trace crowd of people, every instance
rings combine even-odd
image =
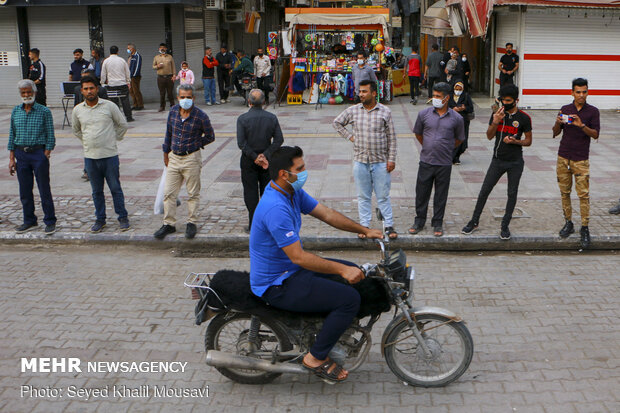
[[[84,60],[82,49],[74,49],[74,61],[70,64],[69,80],[79,82],[72,117],[73,134],[83,143],[85,173],[90,180],[96,217],[90,232],[100,232],[106,225],[104,182],[109,186],[121,231],[131,228],[120,181],[117,141],[123,140],[132,111],[143,109],[140,82],[142,59],[133,44],[128,44],[128,60],[118,57],[118,47],[112,45],[109,58],[103,59],[101,51],[93,49],[91,61]],[[415,188],[415,218],[408,232],[413,235],[424,231],[430,198],[434,192],[431,226],[436,237],[442,236],[452,166],[460,163],[459,157],[467,148],[469,125],[474,113],[474,105],[467,91],[469,67],[455,46],[446,57],[434,46],[426,61],[423,78],[428,86],[431,106],[419,112],[412,132],[422,146]],[[160,111],[164,111],[166,101],[170,102],[163,152],[163,162],[166,168],[163,226],[153,234],[159,240],[176,231],[177,196],[184,182],[187,188],[189,213],[185,236],[192,239],[196,235],[200,194],[201,150],[215,139],[209,116],[196,105],[194,75],[186,61],[178,73],[166,45],[162,43],[153,61],[160,93]],[[271,156],[284,142],[277,116],[262,109],[267,99],[271,63],[260,48],[253,62],[240,50],[235,57],[223,45],[215,58],[208,47],[203,60],[204,97],[207,106],[226,102],[230,88],[237,87],[241,74],[250,73],[264,80],[248,95],[250,110],[237,119],[237,142],[241,151],[240,170],[249,221],[246,231],[251,232],[254,213],[271,178],[269,170]],[[397,238],[390,199],[391,173],[396,167],[397,141],[390,109],[377,101],[377,80],[361,74],[356,83],[358,103],[346,108],[332,123],[336,131],[353,144],[353,174],[357,190],[359,225],[368,229],[372,218],[371,203],[373,191],[385,221],[387,237]],[[35,179],[41,198],[46,234],[55,233],[56,219],[49,178],[49,157],[55,146],[52,115],[45,105],[45,65],[40,61],[38,49],[31,49],[30,76],[17,84],[22,102],[12,110],[8,148],[10,152],[9,170],[12,176],[17,171],[24,221],[16,230],[21,233],[37,227],[32,189]],[[511,80],[518,67],[518,59],[509,43],[498,67],[503,75],[496,109],[489,120],[486,137],[493,142],[493,154],[470,220],[462,230],[467,236],[476,230],[488,196],[504,174],[508,177],[507,202],[500,229],[500,239],[510,239],[509,225],[515,208],[520,180],[524,169],[523,148],[532,145],[532,124],[529,115],[518,108],[519,89]],[[553,127],[553,136],[562,134],[556,168],[565,222],[559,234],[563,239],[574,232],[570,197],[573,181],[580,201],[582,247],[590,246],[589,221],[589,147],[591,139],[598,139],[601,118],[598,109],[587,103],[588,84],[586,79],[578,78],[572,81],[573,102],[561,108]],[[412,103],[417,103],[422,70],[420,57],[414,48],[406,63],[412,87]],[[115,92],[121,97],[122,113],[117,105],[106,99],[107,94]],[[221,101],[215,100],[215,73],[217,69]],[[300,173],[291,184],[304,181],[306,175]],[[620,203],[608,212],[620,214]],[[174,83],[178,78],[179,84],[173,97]],[[357,71],[365,73],[361,64]]]

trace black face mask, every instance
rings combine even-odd
[[[263,56],[263,53],[259,53],[258,56],[261,57]]]
[[[516,106],[516,102],[513,102],[509,104],[502,103],[502,107],[503,106],[505,110],[511,110]]]

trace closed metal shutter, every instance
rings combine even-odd
[[[19,48],[16,18],[16,13],[14,8],[4,8],[0,10],[0,90],[4,91],[0,97],[0,105],[15,105],[19,103],[19,98],[16,84],[22,77],[21,66],[19,54]]]
[[[104,41],[106,52],[106,56],[109,55],[109,47],[115,45],[119,47],[119,56],[125,58],[129,57],[126,51],[127,43],[134,43],[143,60],[141,74],[141,91],[146,102],[159,102],[159,95],[156,72],[152,67],[153,58],[158,52],[159,44],[165,41],[164,12],[163,6],[106,6],[102,7]]]
[[[587,78],[591,92],[587,101],[601,109],[616,109],[620,107],[620,77],[618,76],[620,64],[620,53],[617,48],[620,43],[620,20],[609,11],[592,9],[551,8],[547,10],[529,8],[525,14],[524,47],[520,68],[522,72],[522,89],[526,92],[520,101],[523,106],[540,109],[557,109],[573,100],[568,93],[571,88],[572,79],[579,77]],[[565,94],[552,94],[554,90],[564,90]]]
[[[184,19],[185,29],[185,59],[189,64],[190,68],[194,73],[195,79],[194,86],[198,88],[202,86],[202,61],[204,54],[205,39],[204,32],[204,16],[202,8],[198,7],[185,7]]]
[[[221,46],[220,42],[219,31],[219,11],[209,10],[205,10],[204,15],[204,30],[205,46],[211,47],[214,55],[218,53]]]
[[[47,73],[46,82],[47,102],[48,106],[61,106],[61,83],[68,80],[70,64],[73,60],[73,50],[77,48],[83,48],[86,60],[90,58],[87,7],[30,7],[27,14],[30,43],[30,47],[40,49],[40,59],[45,64]]]

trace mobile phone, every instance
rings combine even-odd
[[[562,114],[562,119],[563,123],[570,124],[572,124],[574,118],[572,116],[564,114]]]

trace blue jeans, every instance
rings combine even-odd
[[[312,346],[310,352],[314,357],[320,360],[325,359],[340,337],[351,324],[358,312],[361,300],[359,293],[352,286],[325,278],[325,274],[321,274],[305,269],[301,269],[284,280],[282,285],[268,287],[261,298],[274,307],[290,311],[316,313],[328,313],[323,325]],[[332,259],[348,266],[356,266],[356,264],[342,260]]]
[[[216,92],[215,79],[213,78],[203,78],[204,91],[204,95],[205,103],[209,103],[210,102],[214,104],[216,103],[216,97],[215,99]]]
[[[103,190],[104,188],[104,178],[109,188],[113,198],[114,209],[117,214],[119,220],[127,218],[128,214],[124,204],[124,195],[121,188],[120,179],[119,159],[118,155],[113,157],[98,159],[85,158],[85,167],[89,177],[92,190],[92,195],[95,207],[96,220],[102,222],[106,222],[105,199]]]
[[[385,162],[375,163],[366,163],[354,162],[353,171],[357,189],[358,201],[359,222],[362,226],[369,227],[372,217],[372,203],[371,203],[373,188],[377,199],[377,204],[384,218],[386,227],[393,227],[393,217],[390,199],[391,178],[391,174],[387,171]]]
[[[50,186],[49,165],[49,161],[44,152],[44,149],[38,149],[31,153],[27,153],[22,150],[16,149],[15,151],[16,169],[19,186],[20,198],[23,210],[23,223],[29,225],[36,225],[37,221],[33,192],[34,178],[36,180],[41,200],[42,207],[44,214],[44,223],[47,225],[52,225],[56,223],[55,211]]]

